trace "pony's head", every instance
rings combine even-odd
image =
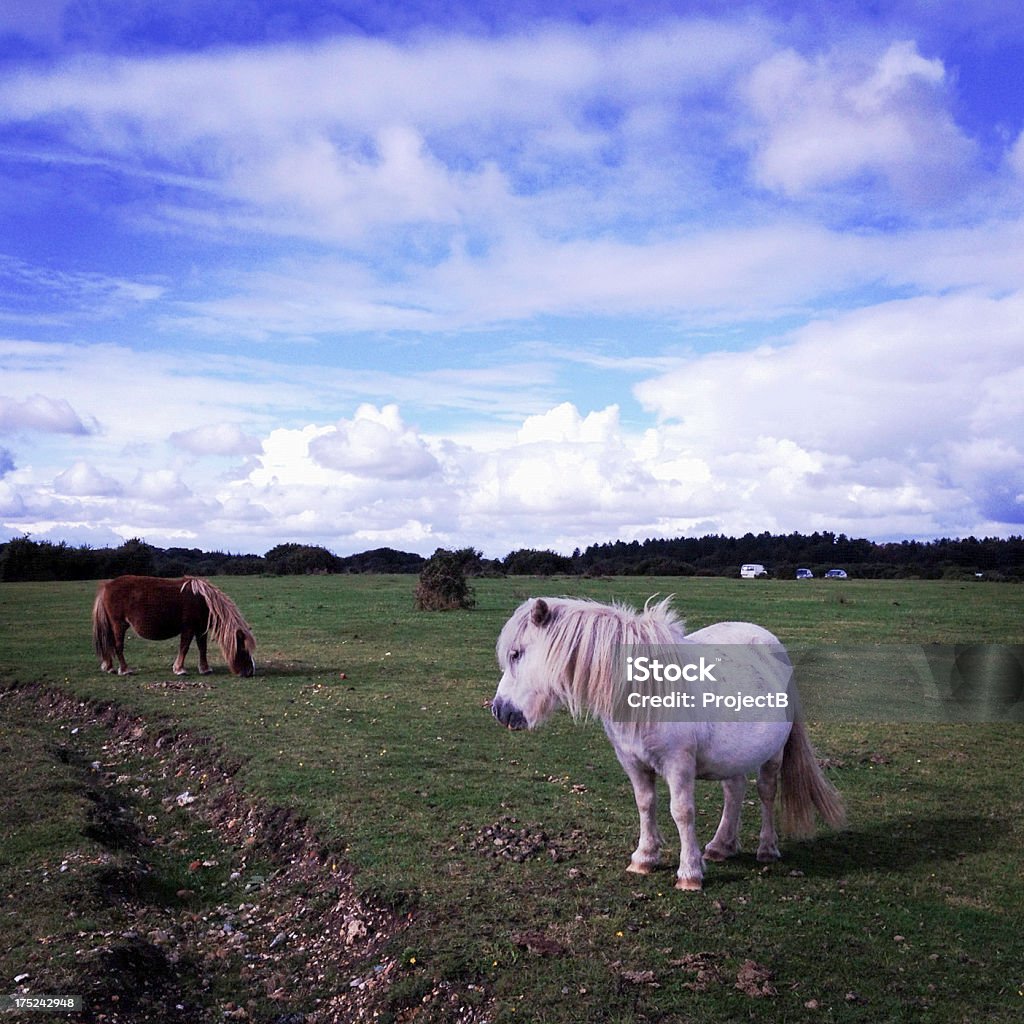
[[[207,605],[209,620],[209,631],[215,638],[230,669],[234,674],[244,677],[255,676],[254,654],[256,645],[251,629],[233,600],[221,590],[207,581],[197,577],[186,577],[182,586],[182,591],[188,589],[203,598]]]
[[[236,627],[233,645],[229,649],[227,658],[231,671],[235,674],[246,678],[254,676],[256,672],[255,660],[253,656],[255,649],[255,642],[251,632],[240,627]]]
[[[499,635],[496,652],[502,676],[491,705],[492,713],[501,724],[513,729],[536,728],[561,704],[577,717],[587,710],[600,717],[610,714],[617,684],[617,646],[624,643],[674,643],[682,634],[682,628],[667,599],[640,612],[620,605],[605,605],[586,600],[567,598],[539,598],[526,601],[510,617]]]
[[[503,628],[498,639],[496,651],[502,677],[491,705],[493,717],[510,729],[532,728],[544,720],[558,704],[557,692],[546,675],[547,646],[545,635],[555,615],[547,601],[540,598],[522,603]]]

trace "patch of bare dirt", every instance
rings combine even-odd
[[[538,823],[521,823],[514,816],[506,815],[479,830],[466,840],[470,849],[486,857],[508,859],[518,863],[531,859],[545,856],[557,863],[571,859],[587,848],[586,833],[577,829],[550,835]],[[462,826],[462,831],[467,833],[469,826]]]

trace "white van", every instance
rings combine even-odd
[[[742,565],[740,571],[740,578],[755,578],[766,577],[768,574],[764,565],[756,563]]]

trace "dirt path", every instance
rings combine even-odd
[[[231,761],[201,737],[152,726],[116,707],[90,705],[59,693],[23,688],[0,691],[0,818],[4,823],[0,932],[3,946],[1,992],[84,996],[85,1012],[64,1019],[111,1024],[247,1020],[284,1024],[330,1024],[371,1019],[379,1009],[397,965],[383,950],[404,922],[356,897],[347,863],[285,809],[263,806],[241,793]]]

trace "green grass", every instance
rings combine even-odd
[[[414,916],[392,951],[405,966],[384,1008],[398,1016],[441,979],[468,1000],[487,999],[499,1021],[933,1021],[1018,1020],[1024,1004],[1024,947],[1018,935],[1024,908],[1020,871],[1024,802],[1020,771],[1024,740],[1019,725],[812,724],[812,737],[849,805],[850,828],[783,847],[784,861],[767,869],[755,863],[755,807],[746,813],[743,854],[732,863],[709,867],[702,895],[675,893],[671,868],[643,879],[624,873],[637,829],[631,789],[599,727],[558,716],[535,734],[498,729],[485,706],[498,681],[493,642],[518,601],[533,594],[576,594],[641,603],[655,591],[673,594],[691,629],[724,619],[757,620],[789,643],[891,643],[1024,642],[1024,587],[971,583],[842,581],[785,582],[708,579],[480,580],[471,612],[424,613],[413,610],[414,577],[342,577],[218,579],[246,614],[258,639],[258,676],[246,681],[227,675],[218,652],[210,652],[216,674],[185,690],[163,687],[177,646],[130,639],[126,657],[139,674],[123,679],[98,673],[89,638],[92,584],[6,584],[0,587],[0,682],[57,686],[80,697],[121,703],[133,711],[209,737],[241,765],[237,778],[249,793],[307,814],[327,843],[345,851],[363,893]],[[59,831],[76,798],[53,767],[33,782],[52,799],[51,826],[15,829],[18,843],[41,857],[71,841]],[[547,835],[545,847],[522,862],[487,854],[486,828]],[[755,998],[735,986],[746,959],[770,969],[774,994]],[[719,787],[706,783],[698,790],[698,831],[706,842],[720,814]],[[550,955],[537,955],[524,944],[523,933],[540,933],[550,942]],[[663,792],[662,827],[671,825]]]

